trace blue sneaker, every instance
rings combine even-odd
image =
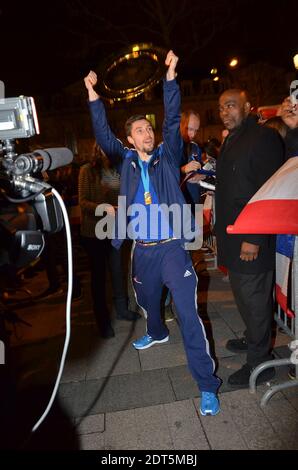
[[[209,392],[201,392],[201,399],[200,412],[202,416],[210,415],[214,416],[215,415],[220,411],[220,408],[219,401],[215,393]]]
[[[146,349],[154,345],[155,344],[164,343],[168,341],[169,340],[169,336],[167,336],[164,338],[160,340],[155,340],[148,334],[144,336],[137,340],[132,343],[135,349],[139,350]]]

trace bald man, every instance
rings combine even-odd
[[[194,140],[198,134],[200,126],[200,115],[195,111],[190,109],[183,112],[181,116],[180,126],[180,130],[183,141],[183,156],[181,170],[183,179],[187,175],[202,168],[202,153],[200,147]],[[183,193],[187,203],[191,205],[193,213],[195,210],[195,205],[200,203],[201,189],[198,182],[206,177],[199,174],[194,174],[183,187]]]
[[[272,359],[270,351],[271,343],[271,326],[273,315],[272,294],[275,263],[275,237],[266,235],[227,235],[226,230],[227,226],[234,223],[239,214],[250,199],[264,183],[284,162],[284,149],[280,136],[273,130],[258,125],[254,116],[250,115],[251,105],[245,90],[228,89],[219,97],[219,109],[221,120],[229,133],[222,146],[217,163],[216,210],[216,231],[218,250],[218,262],[228,269],[231,286],[237,306],[246,327],[244,337],[228,341],[226,346],[230,351],[247,353],[246,362],[242,368],[231,375],[228,380],[229,385],[239,388],[248,387],[251,371],[262,362]],[[276,373],[272,367],[259,375],[258,383],[270,380]]]

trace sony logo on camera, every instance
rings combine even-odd
[[[29,244],[27,248],[27,251],[39,251],[41,247],[41,245],[39,244]]]

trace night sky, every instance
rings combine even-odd
[[[179,73],[182,78],[206,78],[212,65],[223,69],[232,56],[237,55],[243,65],[262,60],[293,71],[292,55],[298,50],[297,0],[276,1],[272,0],[197,0],[142,0],[114,0],[106,5],[101,1],[65,0],[58,2],[24,2],[20,4],[5,2],[0,8],[1,30],[1,68],[0,79],[6,84],[6,96],[48,94],[82,78],[90,69],[95,67],[107,56],[133,42],[149,41],[159,46],[172,49],[180,56]],[[166,10],[171,5],[171,11]]]

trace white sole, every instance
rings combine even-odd
[[[203,413],[201,409],[199,410],[201,415],[204,416],[213,416],[217,415],[220,411],[220,409],[217,410],[216,413],[209,412]]]

